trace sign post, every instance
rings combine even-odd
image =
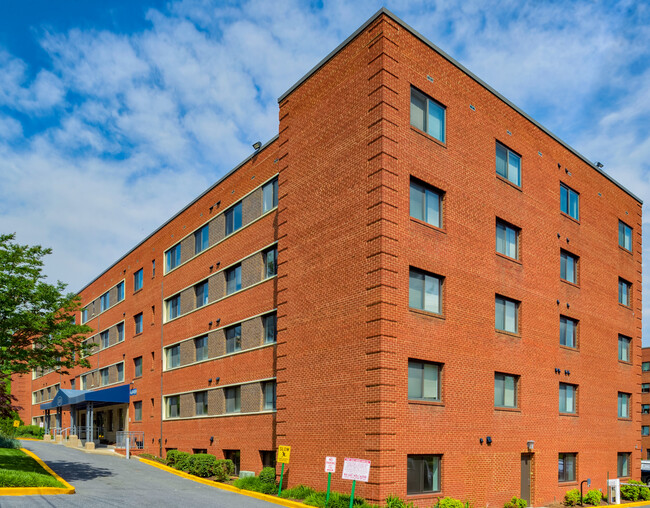
[[[329,507],[328,506],[330,496],[331,478],[332,473],[336,471],[336,457],[331,457],[327,456],[325,463],[325,470],[328,474],[328,484],[327,488],[325,508]]]
[[[13,421],[14,433],[14,437],[15,435],[15,429],[19,427],[20,425],[20,420],[15,420]]]
[[[289,464],[290,456],[291,446],[279,446],[277,462],[282,463],[281,476],[279,485],[278,496],[280,496],[282,488],[283,480],[283,476],[285,464]]]
[[[352,458],[344,458],[344,465],[342,479],[353,480],[349,508],[353,507],[355,487],[357,480],[367,482],[369,477],[370,467],[371,462],[368,460]]]

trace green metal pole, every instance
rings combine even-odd
[[[283,478],[284,468],[285,464],[283,463],[282,462],[281,477],[279,485],[278,496],[280,496],[282,489]]]
[[[332,472],[328,473],[328,484],[327,488],[326,499],[325,508],[327,508],[330,496],[331,475],[331,473]]]
[[[350,500],[349,508],[353,508],[354,496],[355,490],[356,480],[353,480],[352,486],[352,490]]]

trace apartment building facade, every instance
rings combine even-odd
[[[30,385],[34,403],[23,411],[23,419],[42,418],[41,404],[59,388],[91,391],[129,384],[129,402],[98,406],[105,440],[110,429],[144,430],[145,451],[156,453],[175,448],[233,458],[241,469],[256,471],[274,462],[277,445],[292,445],[291,462],[285,474],[289,486],[301,483],[325,487],[324,456],[365,458],[371,461],[370,481],[357,486],[358,494],[377,502],[394,493],[425,507],[441,496],[453,496],[485,507],[519,495],[535,505],[556,499],[588,477],[604,491],[607,477],[640,477],[641,275],[641,201],[384,8],[378,12],[279,99],[279,134],[82,290],[85,313],[77,318],[94,328],[92,370],[63,376],[52,373],[16,382]],[[349,491],[349,483],[338,478],[332,488]],[[60,426],[68,425],[69,414],[62,412]],[[76,423],[86,414],[80,405]]]

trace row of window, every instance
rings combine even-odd
[[[32,396],[33,404],[36,404],[48,401],[53,399],[55,395],[58,391],[61,385],[57,383],[57,384],[32,392]]]
[[[121,362],[114,365],[99,369],[99,386],[101,387],[120,382],[124,382],[124,363]],[[89,373],[81,376],[81,389],[86,390],[93,387],[92,377],[95,373]],[[111,381],[110,378],[110,371],[111,367],[115,367],[115,380]],[[70,388],[74,389],[74,385]]]
[[[108,291],[101,295],[99,299],[100,309],[100,313],[108,310],[111,306],[116,304],[124,300],[124,281],[120,281],[115,287],[115,301],[111,303],[111,290]],[[83,324],[87,322],[89,317],[88,310],[88,305],[81,310],[81,323]]]
[[[441,491],[441,481],[440,474],[443,455],[407,455],[407,494],[411,495],[416,494],[433,493]],[[578,453],[558,453],[558,482],[577,482],[577,471]],[[621,478],[630,477],[630,452],[617,453],[617,475]]]
[[[227,236],[239,230],[242,226],[242,201],[239,201],[225,211],[225,235]],[[276,207],[278,202],[278,181],[276,178],[262,186],[262,214]],[[194,234],[194,255],[197,255],[209,247],[209,223],[198,229]],[[175,245],[165,252],[165,271],[168,272],[181,264],[181,244],[180,242]]]
[[[225,405],[225,414],[241,412],[241,386],[232,386],[224,389]],[[263,410],[272,410],[276,409],[276,385],[275,381],[269,381],[262,384],[263,402],[262,406]],[[208,391],[193,392],[194,400],[194,416],[203,416],[208,415]],[[165,397],[165,418],[176,418],[181,417],[180,408],[180,395],[174,395]],[[136,421],[138,420],[136,412]]]
[[[428,134],[442,143],[446,143],[446,108],[435,100],[418,90],[412,87],[411,92],[410,121],[412,126]],[[495,170],[497,175],[516,186],[521,188],[522,157],[509,148],[497,141],[495,156]],[[415,203],[411,200],[411,215],[441,228],[441,193],[433,191],[434,196],[428,196],[423,193],[417,198]],[[562,182],[560,190],[560,204],[561,212],[576,220],[579,220],[579,194]],[[619,222],[619,245],[629,251],[632,251],[632,229],[623,222]],[[420,192],[425,190],[420,188]]]
[[[441,401],[441,382],[442,364],[412,360],[408,361],[408,400],[437,402]],[[494,407],[514,409],[519,408],[518,386],[520,377],[517,375],[495,372],[494,377]],[[578,385],[559,382],[559,413],[577,414],[577,399]],[[630,393],[618,392],[618,418],[630,418]]]

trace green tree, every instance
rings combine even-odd
[[[84,356],[86,349],[82,342],[92,330],[89,326],[75,324],[74,315],[80,308],[80,297],[72,293],[65,294],[66,285],[60,282],[49,285],[43,272],[43,257],[51,253],[51,249],[35,246],[18,245],[15,241],[15,234],[0,235],[0,393],[0,416],[6,415],[12,410],[11,403],[13,399],[5,382],[12,374],[25,374],[37,369],[54,370],[64,373],[76,365],[90,367]]]

